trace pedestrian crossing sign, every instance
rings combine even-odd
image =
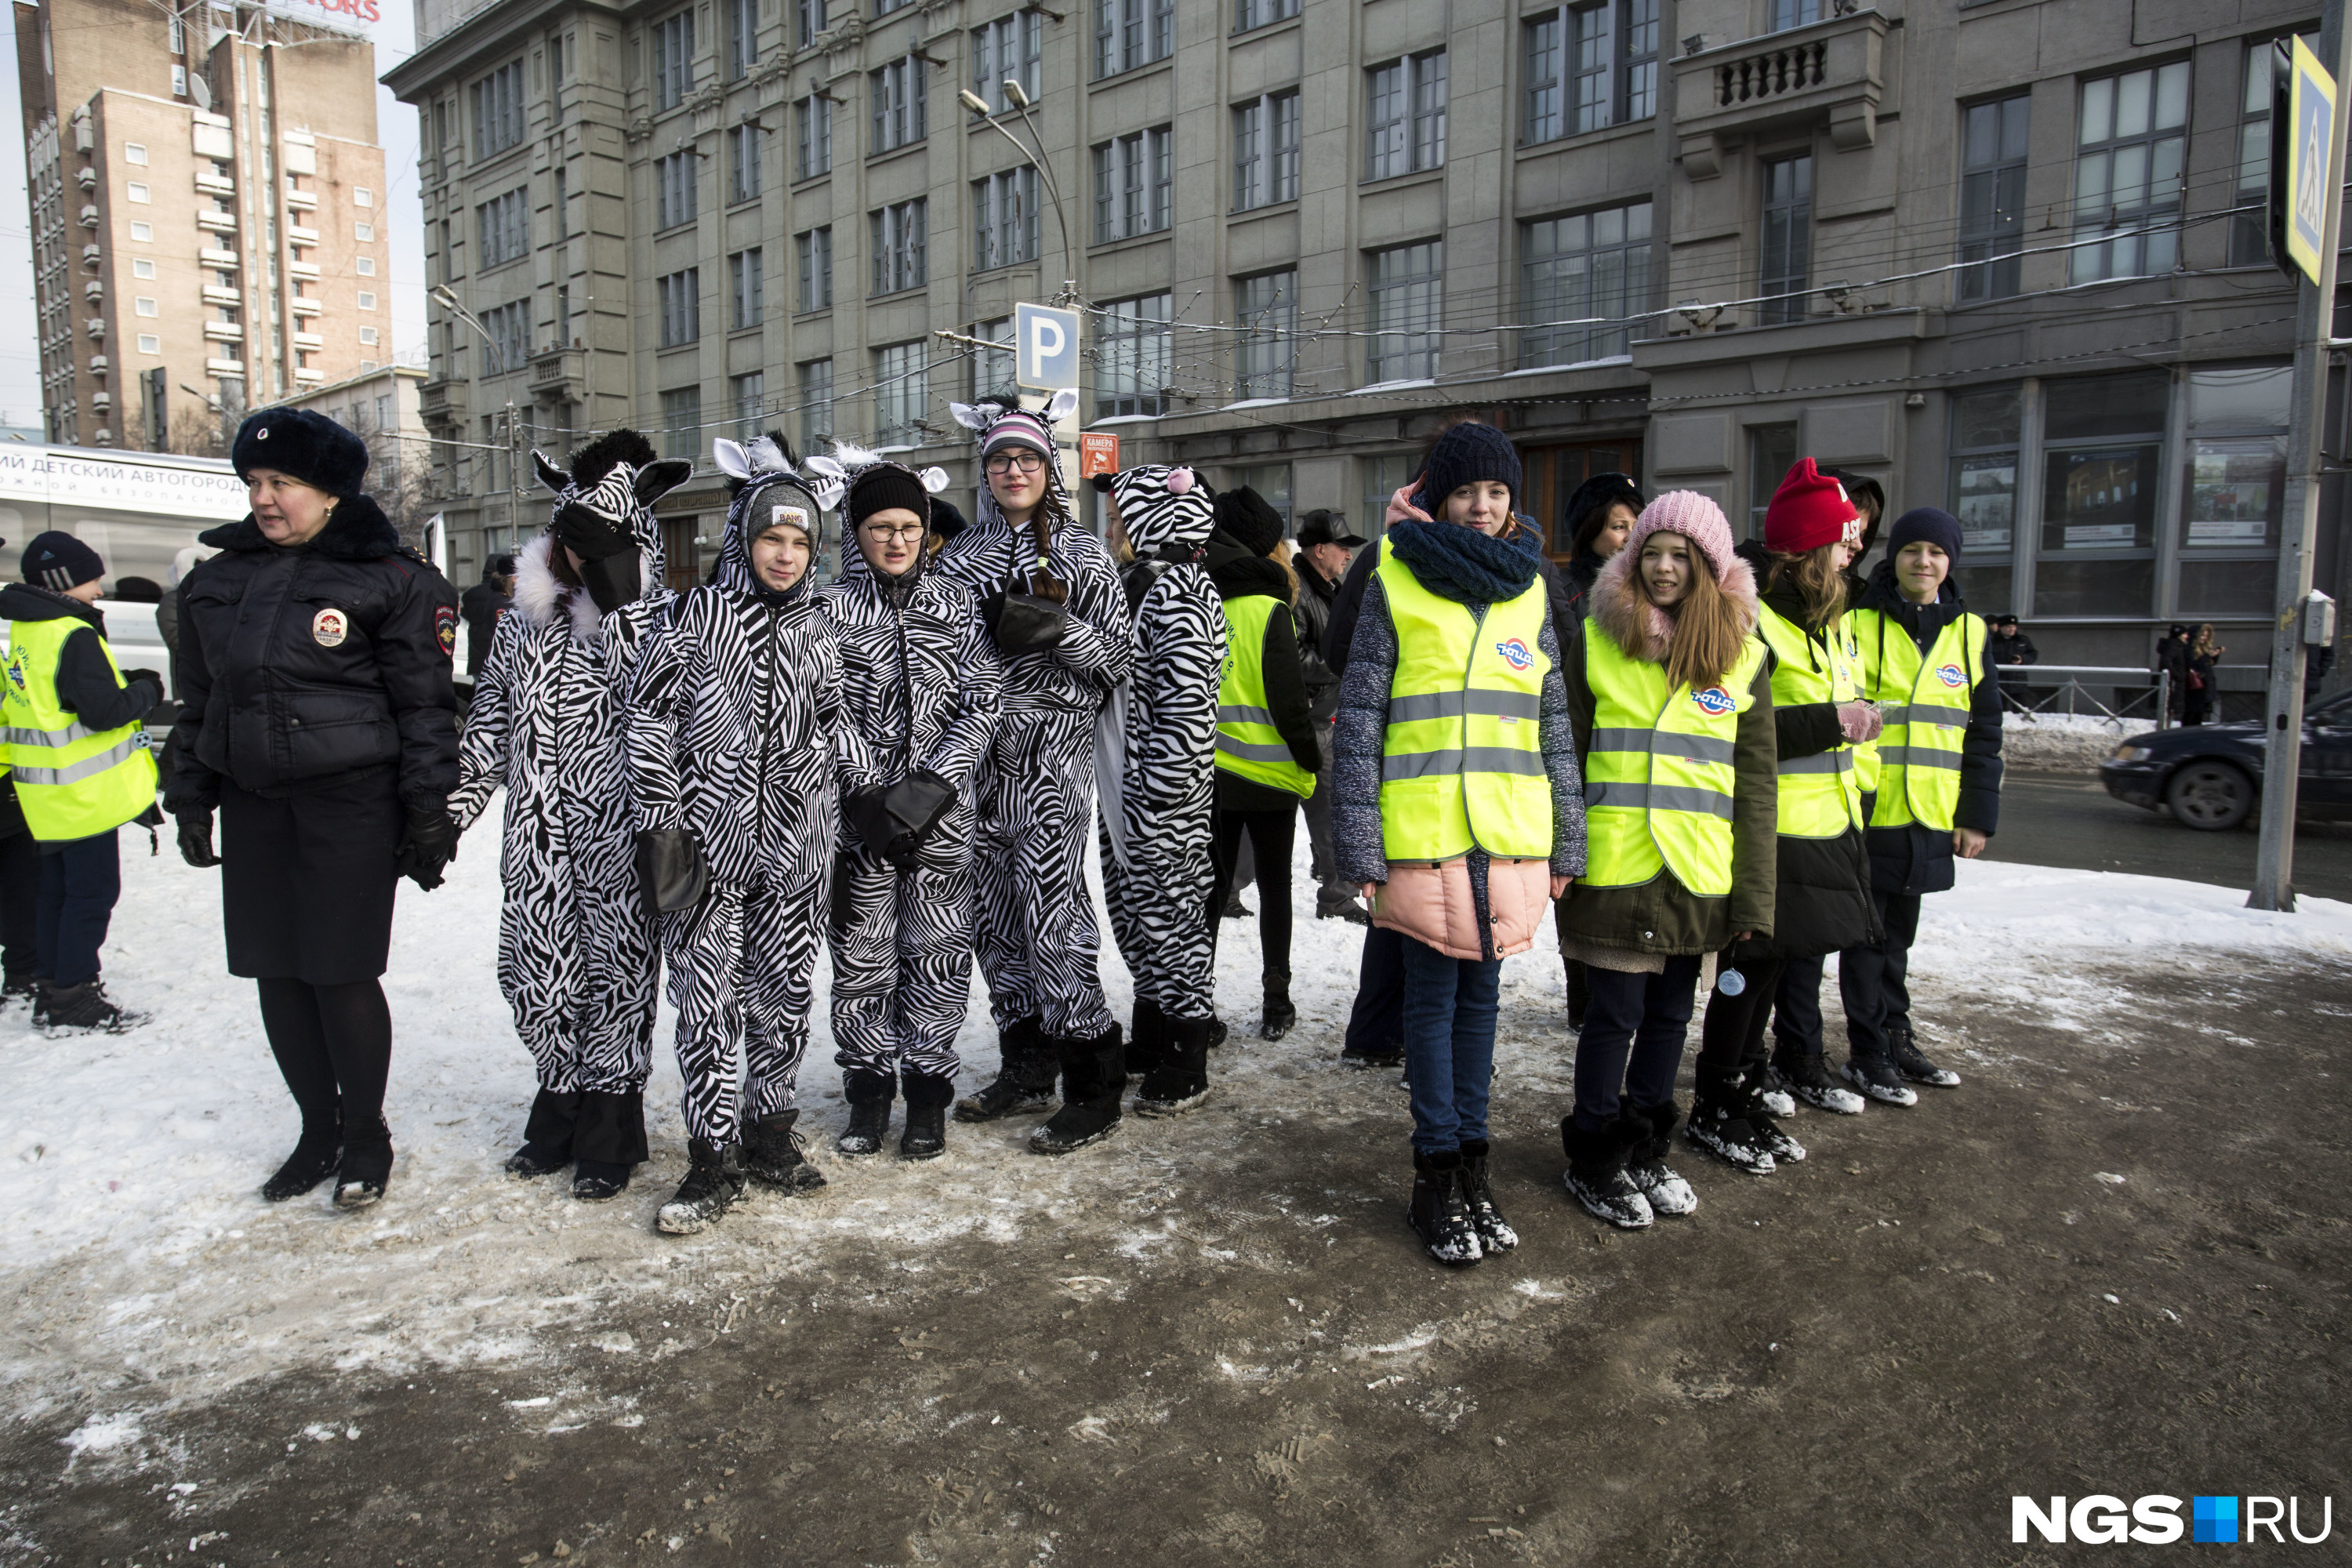
[[[2289,257],[2305,276],[2316,285],[2326,242],[2330,151],[2336,136],[2336,83],[2299,36],[2292,41],[2286,183],[2289,202],[2284,237]]]

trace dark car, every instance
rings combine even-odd
[[[2202,831],[2235,829],[2254,814],[2261,797],[2266,737],[2260,721],[2229,724],[2182,727],[2141,734],[2126,741],[2100,768],[2102,782],[2116,798],[2153,810],[2167,806],[2177,820]],[[2306,710],[2301,752],[2297,815],[2311,820],[2352,820],[2352,692],[2343,692]]]

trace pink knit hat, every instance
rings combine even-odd
[[[1641,512],[1620,552],[1630,561],[1638,559],[1643,541],[1657,531],[1674,531],[1689,538],[1709,563],[1718,584],[1741,563],[1737,559],[1731,530],[1723,511],[1714,500],[1697,491],[1670,490],[1657,495]]]

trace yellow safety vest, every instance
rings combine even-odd
[[[1596,704],[1585,765],[1588,869],[1583,885],[1604,887],[1643,885],[1668,868],[1689,892],[1705,897],[1727,897],[1732,889],[1736,749],[1740,716],[1754,707],[1753,683],[1766,656],[1765,643],[1751,634],[1722,680],[1696,691],[1686,681],[1669,690],[1664,666],[1627,656],[1594,619],[1587,618],[1584,633],[1586,677]]]
[[[1218,699],[1215,752],[1216,766],[1239,777],[1289,791],[1304,799],[1313,795],[1317,777],[1299,766],[1276,726],[1266,704],[1263,655],[1266,628],[1274,613],[1289,614],[1288,606],[1270,595],[1247,595],[1223,602],[1228,637]]]
[[[76,616],[14,622],[5,668],[0,669],[0,736],[20,806],[36,840],[65,842],[105,833],[145,813],[156,804],[157,769],[146,745],[144,725],[137,720],[109,731],[92,731],[58,702],[56,679],[62,647],[69,636],[88,624]],[[110,647],[100,638],[110,668],[121,679]]]
[[[1477,847],[1504,859],[1546,858],[1553,849],[1552,798],[1541,745],[1541,689],[1552,663],[1538,646],[1549,606],[1540,576],[1515,599],[1488,605],[1482,621],[1465,605],[1424,588],[1384,538],[1377,569],[1399,646],[1386,715],[1381,800],[1385,857],[1391,861],[1443,862]]]
[[[1775,707],[1853,701],[1861,696],[1859,655],[1842,622],[1833,622],[1825,631],[1826,647],[1767,604],[1760,606],[1758,632],[1776,659],[1770,685]],[[1787,837],[1831,838],[1864,825],[1854,746],[1842,742],[1826,752],[1778,762],[1778,833]]]
[[[1962,751],[1975,687],[1988,676],[1979,660],[1987,628],[1982,618],[1966,612],[1942,629],[1925,658],[1909,632],[1877,610],[1851,611],[1846,618],[1861,651],[1864,690],[1881,704],[1884,728],[1876,744],[1879,770],[1871,826],[1884,827],[1918,823],[1941,831],[1952,829],[1960,784]]]

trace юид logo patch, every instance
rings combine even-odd
[[[2332,1497],[2321,1499],[2317,1534],[2304,1534],[2299,1497],[2194,1495],[2189,1500],[2189,1529],[2183,1530],[2181,1498],[2152,1493],[2128,1501],[2112,1495],[2095,1494],[2070,1500],[2062,1495],[2041,1499],[2020,1496],[2011,1497],[2011,1542],[2024,1544],[2036,1538],[2048,1542],[2169,1544],[2187,1537],[2195,1543],[2254,1543],[2264,1531],[2273,1543],[2319,1544],[2330,1539],[2333,1527]]]
[[[1693,700],[1704,711],[1712,716],[1720,716],[1733,710],[1737,701],[1730,692],[1718,685],[1695,689],[1692,694]]]
[[[1515,637],[1495,644],[1495,651],[1515,669],[1523,671],[1532,667],[1534,656],[1523,639]]]
[[[1966,683],[1966,673],[1957,665],[1948,663],[1937,668],[1936,672],[1939,679],[1949,688],[1958,689]]]

